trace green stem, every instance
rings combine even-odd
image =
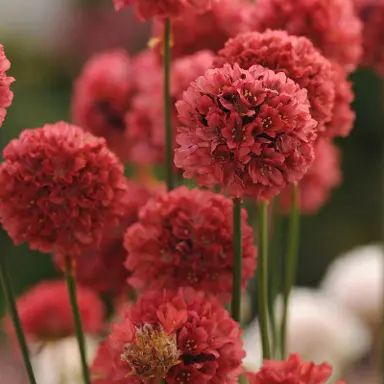
[[[26,340],[18,313],[15,298],[12,287],[9,274],[7,269],[5,257],[0,256],[0,278],[2,287],[8,308],[11,319],[15,330],[22,355],[25,365],[29,380],[30,384],[36,384],[36,380],[34,376],[32,365],[29,357],[29,353],[27,345]]]
[[[165,174],[167,189],[171,191],[174,187],[173,168],[173,144],[172,121],[172,103],[170,91],[170,82],[171,60],[171,23],[170,19],[166,19],[164,23],[164,35],[163,58],[164,82],[163,86],[164,88],[164,113],[165,135]]]
[[[234,256],[233,273],[232,301],[232,307],[231,305],[232,315],[233,319],[240,323],[241,317],[241,302],[242,280],[242,245],[241,222],[241,200],[236,198],[233,201],[233,252]]]
[[[287,254],[285,262],[283,296],[283,314],[281,326],[281,349],[282,357],[285,358],[287,354],[287,329],[289,306],[289,298],[296,276],[297,262],[300,231],[300,221],[299,198],[299,187],[295,184],[292,188],[292,200],[289,220],[288,239]]]
[[[66,259],[65,272],[65,276],[67,284],[69,298],[74,320],[75,330],[77,340],[79,348],[82,369],[84,384],[91,384],[89,372],[87,364],[85,342],[80,315],[77,299],[76,290],[76,284],[73,270],[72,261],[68,256]]]
[[[269,313],[268,308],[268,235],[268,202],[263,202],[259,208],[259,218],[258,222],[259,232],[259,256],[258,279],[258,290],[259,298],[258,296],[259,310],[259,321],[262,345],[263,359],[267,359],[271,358],[268,325],[268,317]]]

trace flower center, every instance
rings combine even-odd
[[[180,362],[180,353],[177,348],[176,339],[176,335],[169,335],[161,328],[156,328],[146,323],[144,326],[136,330],[135,342],[125,345],[123,353],[121,355],[121,360],[128,363],[132,369],[132,373],[142,379],[161,379],[165,378],[169,370]]]

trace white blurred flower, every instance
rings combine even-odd
[[[382,246],[373,244],[373,245],[360,246],[342,255],[331,264],[326,275],[323,280],[322,287],[327,293],[342,303],[355,313],[371,324],[377,324],[380,320],[383,307],[383,299],[384,289],[383,285],[384,277],[384,259]]]
[[[32,361],[36,375],[36,379],[39,384],[82,384],[83,382],[78,345],[75,337],[71,337],[48,343],[41,346],[33,355]],[[87,357],[90,363],[94,358],[98,343],[96,338],[86,337]]]
[[[295,288],[291,294],[289,314],[288,333],[288,352],[297,352],[305,359],[320,363],[326,361],[333,365],[335,374],[363,356],[369,350],[370,344],[369,332],[359,319],[346,308],[321,291],[304,288]],[[245,367],[253,371],[257,370],[261,364],[260,337],[257,322],[253,321],[246,330],[244,335],[245,349],[247,354],[244,363]]]

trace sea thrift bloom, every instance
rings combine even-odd
[[[118,294],[128,287],[126,281],[130,273],[123,265],[126,258],[126,252],[123,246],[123,239],[126,229],[138,220],[138,215],[139,211],[151,197],[155,195],[155,191],[145,186],[131,181],[127,183],[127,189],[124,196],[123,203],[124,204],[121,222],[117,225],[112,225],[104,231],[103,238],[99,247],[92,247],[77,258],[76,265],[76,278],[80,283],[93,289],[98,292],[103,293]]]
[[[195,189],[189,191],[185,186],[151,200],[140,212],[139,221],[128,229],[124,243],[129,255],[125,264],[132,274],[128,281],[133,286],[146,289],[175,288],[186,284],[219,296],[225,301],[229,301],[232,288],[233,250],[232,239],[232,201],[219,194]],[[245,209],[242,213],[242,221],[243,235],[242,239],[243,255],[243,288],[252,276],[255,268],[256,251],[253,245],[252,229],[246,222],[247,217]]]
[[[77,256],[92,244],[98,244],[108,224],[115,221],[121,214],[125,187],[125,179],[123,175],[123,168],[113,153],[108,150],[103,139],[97,138],[75,126],[60,122],[22,132],[19,138],[11,141],[3,151],[4,161],[0,166],[0,221],[16,245],[27,241],[31,248],[49,253],[55,253],[72,257]]]
[[[214,2],[219,0],[113,0],[114,5],[116,10],[120,10],[127,6],[133,6],[138,16],[142,19],[150,19],[156,17],[165,18],[169,17],[174,18],[180,17],[184,12],[201,13],[209,9]]]
[[[14,78],[6,75],[6,71],[10,69],[10,61],[6,58],[3,46],[4,45],[0,44],[0,127],[1,127],[6,115],[6,109],[11,105],[13,98],[13,94],[9,87],[14,80]]]
[[[176,292],[164,291],[151,291],[140,298],[138,302],[127,311],[124,321],[114,326],[108,339],[101,346],[92,368],[93,384],[120,383],[158,383],[161,378],[170,384],[187,383],[196,384],[208,384],[212,383],[235,384],[241,371],[241,361],[244,354],[240,334],[240,327],[217,301],[203,292],[188,288],[181,288]]]
[[[219,65],[226,63],[237,64],[244,69],[248,69],[253,65],[259,64],[276,72],[284,72],[286,76],[293,80],[301,87],[307,89],[308,97],[311,107],[311,115],[319,124],[317,129],[324,131],[326,122],[331,120],[335,96],[333,72],[331,64],[328,60],[324,58],[307,38],[288,35],[285,31],[276,31],[268,30],[262,33],[256,32],[241,34],[228,41],[219,53],[219,58],[215,61]]]
[[[210,50],[214,52],[218,51],[230,37],[236,36],[239,33],[245,31],[248,27],[247,17],[249,12],[250,4],[247,0],[222,0],[213,3],[212,7],[208,11],[201,14],[197,14],[190,12],[185,12],[180,19],[174,20],[172,24],[173,38],[172,56],[177,58],[181,56],[190,55],[201,50]],[[154,22],[154,41],[158,43],[157,47],[161,49],[162,45],[163,27],[163,23],[159,22]]]
[[[315,159],[308,171],[299,184],[300,194],[300,201],[299,203],[301,212],[307,214],[315,213],[327,202],[333,189],[340,185],[342,177],[340,166],[340,153],[337,147],[330,141],[326,139],[319,139],[315,146]],[[280,199],[284,211],[289,212],[291,204],[292,186],[288,186],[282,193]]]
[[[288,183],[299,181],[304,175],[313,160],[313,144],[316,137],[316,122],[311,118],[307,93],[283,73],[277,73],[259,66],[253,66],[247,70],[241,69],[236,63],[233,67],[227,64],[223,68],[209,70],[192,84],[177,104],[180,123],[177,133],[177,142],[179,146],[176,150],[175,157],[176,166],[183,169],[185,178],[196,178],[200,185],[209,186],[219,185],[232,197],[252,196],[258,199],[269,199],[280,192]]]
[[[380,76],[384,77],[384,43],[383,45],[384,37],[384,0],[354,0],[357,11],[363,24],[363,46],[364,50],[362,63],[366,66],[373,68]]]
[[[250,16],[250,28],[254,30],[263,31],[268,28],[275,29],[283,29],[292,35],[305,36],[311,40],[315,46],[319,48],[326,57],[335,61],[341,65],[349,72],[354,70],[359,62],[362,51],[362,29],[361,24],[358,18],[355,14],[352,1],[347,0],[258,0],[254,6]]]
[[[35,286],[19,298],[17,302],[20,318],[24,331],[30,341],[49,341],[70,336],[75,333],[74,322],[66,284],[64,281],[45,281]],[[102,302],[94,292],[82,286],[78,286],[77,293],[77,299],[84,332],[89,334],[100,332],[104,324],[104,310]],[[7,319],[7,328],[12,327],[10,321]]]

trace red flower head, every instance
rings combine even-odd
[[[74,322],[66,285],[64,281],[45,281],[35,286],[17,300],[17,305],[21,321],[24,331],[30,341],[47,341],[70,336],[75,334]],[[78,286],[77,291],[77,299],[84,332],[89,333],[98,333],[103,329],[104,323],[104,308],[102,302],[94,292],[82,286]],[[10,320],[7,318],[6,323],[7,330],[13,335],[14,333]]]
[[[237,63],[242,69],[248,69],[253,65],[259,64],[276,72],[284,72],[286,76],[293,80],[301,87],[307,89],[308,97],[311,107],[311,116],[319,123],[318,130],[325,130],[324,124],[331,119],[335,95],[332,68],[331,63],[323,57],[307,38],[288,35],[285,31],[276,31],[268,30],[262,33],[254,32],[241,34],[227,42],[224,49],[220,51],[216,64],[221,65],[227,62],[233,64]]]
[[[287,360],[283,361],[279,361],[269,360],[265,361],[259,372],[248,374],[248,379],[250,384],[325,384],[332,374],[332,368],[329,364],[325,363],[317,365],[315,363],[303,361],[298,354],[291,354]],[[342,384],[340,381],[338,384]]]
[[[127,6],[133,6],[140,19],[150,19],[155,17],[164,18],[170,17],[175,18],[180,17],[185,12],[202,13],[209,9],[216,0],[113,0],[114,5],[116,10],[120,10]]]
[[[62,122],[48,124],[40,128],[24,131],[19,138],[11,141],[3,151],[4,161],[0,166],[0,221],[15,243],[28,242],[32,249],[64,255],[77,256],[92,244],[98,244],[107,225],[117,219],[121,213],[126,185],[122,166],[114,155],[107,149],[104,139],[97,138],[75,126]]]
[[[311,118],[307,93],[283,73],[277,73],[259,66],[253,66],[247,70],[241,69],[237,64],[233,66],[226,64],[223,68],[208,70],[205,75],[193,82],[177,105],[180,123],[176,139],[179,146],[176,150],[175,163],[177,167],[184,169],[184,176],[188,178],[195,177],[200,185],[209,186],[219,185],[233,197],[252,196],[258,199],[269,199],[280,192],[287,184],[301,180],[313,160],[313,144],[316,137],[316,121]]]
[[[214,2],[211,8],[207,12],[200,14],[189,12],[185,12],[180,19],[175,20],[172,24],[173,36],[173,46],[172,53],[173,57],[178,57],[192,54],[201,50],[210,50],[214,52],[220,49],[229,38],[235,36],[239,33],[245,31],[248,26],[247,18],[250,7],[249,0],[221,0],[218,2]],[[159,42],[158,46],[160,49],[163,33],[163,23],[159,22],[154,22],[154,35]]]
[[[6,115],[6,109],[11,105],[13,98],[13,94],[9,87],[14,80],[14,78],[6,75],[6,71],[10,69],[10,61],[6,58],[3,46],[4,45],[0,44],[0,127],[1,127]]]
[[[363,60],[363,64],[376,70],[380,76],[384,77],[384,0],[354,0],[357,11],[363,24],[363,45],[364,49]]]
[[[162,163],[164,154],[164,135],[163,112],[162,75],[156,54],[152,51],[146,51],[137,61],[137,66],[142,72],[146,68],[157,68],[148,70],[153,76],[142,76],[138,94],[134,99],[132,108],[126,117],[127,125],[129,128],[127,132],[127,138],[131,144],[131,157],[133,161],[142,164]],[[171,91],[171,96],[174,102],[180,98],[191,82],[204,73],[206,69],[212,66],[214,55],[208,51],[201,51],[189,56],[174,61],[172,66]],[[177,121],[177,116],[175,108],[173,114],[173,119],[175,126]]]
[[[232,288],[233,249],[232,240],[232,201],[219,194],[195,189],[189,190],[183,186],[171,192],[159,196],[149,201],[147,205],[140,211],[139,221],[128,229],[124,243],[129,255],[125,264],[132,274],[128,281],[135,287],[148,289],[175,288],[186,284],[219,296],[225,301],[229,300]],[[242,240],[243,252],[243,287],[252,276],[255,268],[256,251],[253,245],[253,238],[252,229],[246,222],[246,210],[242,211],[243,236]]]
[[[124,199],[124,209],[122,221],[116,226],[112,226],[104,231],[103,238],[99,247],[92,247],[77,258],[76,265],[76,277],[79,282],[101,293],[119,294],[126,288],[128,288],[126,281],[130,274],[124,266],[124,262],[126,258],[126,252],[123,246],[123,240],[124,234],[127,228],[138,220],[138,214],[141,207],[145,205],[148,200],[155,195],[155,191],[151,190],[146,186],[133,182],[127,182],[127,188]]]
[[[341,65],[349,72],[354,70],[359,62],[362,51],[362,41],[361,24],[354,11],[352,2],[343,0],[258,0],[254,6],[249,19],[251,29],[262,31],[268,28],[275,29],[284,29],[292,35],[305,36],[311,40],[315,46],[319,48],[326,57],[335,61]]]
[[[330,141],[326,139],[319,139],[316,144],[315,149],[315,159],[310,168],[299,184],[300,190],[300,204],[301,212],[308,214],[316,212],[327,202],[333,189],[340,185],[342,177],[340,167],[340,153],[337,147]],[[291,199],[291,187],[289,186],[282,192],[281,200],[282,207],[285,212],[289,211]]]
[[[142,296],[136,304],[127,311],[123,322],[114,326],[110,335],[106,341],[100,348],[92,369],[94,379],[93,384],[110,384],[114,383],[125,384],[154,384],[165,378],[168,384],[186,383],[191,384],[235,384],[241,371],[241,361],[244,355],[239,326],[216,300],[202,292],[189,288],[180,288],[177,292],[165,291],[152,291]]]

